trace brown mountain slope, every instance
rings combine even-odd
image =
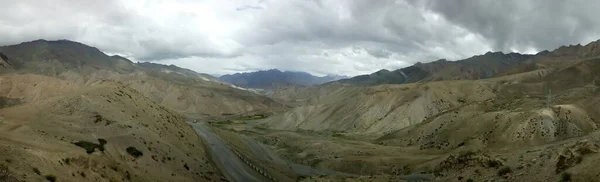
[[[282,105],[262,96],[243,90],[232,87],[220,82],[214,77],[174,66],[169,66],[151,63],[134,63],[127,59],[119,56],[108,56],[97,49],[80,43],[65,40],[55,41],[38,40],[9,46],[0,47],[0,51],[10,60],[15,72],[25,74],[36,74],[49,76],[69,81],[82,87],[100,80],[111,80],[130,85],[155,102],[181,113],[189,117],[219,117],[223,115],[238,114],[265,113],[282,109]],[[0,72],[0,74],[7,74],[7,72]]]
[[[382,85],[366,87],[331,85],[283,90],[274,93],[282,98],[297,102],[298,106],[289,111],[258,122],[258,128],[246,133],[274,147],[283,155],[303,164],[355,174],[374,176],[367,180],[377,181],[416,180],[414,174],[424,173],[435,176],[433,181],[463,181],[470,178],[476,181],[557,181],[568,175],[572,181],[593,181],[598,175],[599,144],[600,102],[600,58],[575,58],[561,57],[561,58],[537,61],[537,68],[500,77],[478,80],[441,81],[395,85]],[[305,181],[351,181],[332,177],[308,178]],[[285,93],[296,93],[286,97]]]
[[[565,68],[558,67],[542,72],[538,70],[526,73],[491,79],[471,81],[446,81],[397,85],[384,85],[372,87],[337,87],[285,113],[263,121],[262,126],[269,128],[291,130],[299,129],[304,130],[343,132],[351,134],[386,135],[378,141],[393,140],[400,140],[392,143],[428,148],[451,149],[466,141],[478,140],[480,146],[510,146],[537,145],[577,136],[581,136],[596,130],[600,115],[593,110],[597,100],[598,87],[594,80],[600,79],[600,59],[590,59],[583,61],[573,61]]]
[[[8,69],[12,69],[12,67],[8,61],[8,57],[0,52],[0,71]]]
[[[191,117],[214,117],[232,114],[250,114],[255,112],[266,113],[271,112],[271,109],[281,108],[281,105],[265,97],[243,90],[238,89],[219,83],[200,79],[191,81],[187,84],[172,81],[149,75],[145,72],[138,72],[131,74],[122,74],[106,71],[98,71],[89,78],[88,83],[109,78],[107,79],[119,81],[124,84],[129,85],[150,99],[166,107]]]
[[[513,67],[526,63],[527,60],[531,59],[534,55],[524,55],[516,53],[505,54],[500,52],[489,52],[483,55],[474,56],[463,60],[453,61],[440,60],[427,63],[418,63],[412,66],[392,71],[384,70],[368,75],[363,75],[337,81],[337,82],[351,85],[368,86],[383,84],[396,84],[411,83],[446,80],[468,80],[481,79],[493,77],[509,70]]]
[[[222,177],[209,161],[204,150],[203,143],[183,117],[170,111],[148,99],[134,89],[120,84],[100,81],[86,85],[86,88],[70,92],[62,92],[61,96],[38,100],[11,107],[0,109],[0,158],[3,164],[6,164],[15,176],[19,176],[27,181],[43,180],[44,175],[55,175],[59,181],[212,181],[222,179]],[[86,153],[86,149],[73,144],[83,141],[99,144],[105,142],[104,146]],[[93,147],[93,143],[86,147]]]

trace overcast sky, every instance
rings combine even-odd
[[[283,70],[302,71],[320,75],[329,74],[350,75],[366,74],[382,69],[395,69],[411,65],[417,62],[428,62],[443,58],[451,60],[461,59],[491,51],[531,53],[564,45],[586,43],[600,38],[600,1],[592,0],[358,0],[101,0],[0,0],[0,45],[6,45],[39,39],[69,39],[96,47],[108,54],[120,54],[137,61],[148,61],[176,65],[197,71],[216,75],[275,68]]]

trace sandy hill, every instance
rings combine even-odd
[[[185,118],[148,99],[131,87],[108,81],[99,81],[91,83],[80,89],[69,86],[69,83],[59,79],[30,75],[16,75],[11,77],[3,77],[2,84],[10,83],[10,79],[22,80],[26,77],[31,80],[39,80],[34,83],[12,83],[12,88],[2,91],[2,97],[13,97],[18,93],[26,103],[0,109],[0,156],[2,164],[8,167],[13,176],[29,181],[37,181],[54,175],[60,181],[211,181],[223,178],[211,164],[203,147],[203,142],[186,122]],[[64,90],[55,90],[58,96],[45,95],[35,91],[23,92],[16,92],[20,89],[33,89],[47,87],[44,83],[59,85]]]

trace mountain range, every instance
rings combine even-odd
[[[282,86],[312,86],[334,81],[348,77],[344,76],[334,75],[329,75],[321,77],[314,76],[308,73],[304,72],[281,71],[276,69],[269,70],[244,73],[238,73],[230,75],[224,75],[219,78],[224,81],[235,85],[241,87],[248,88],[271,89],[275,87]]]

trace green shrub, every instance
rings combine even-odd
[[[509,166],[505,166],[503,167],[499,170],[497,174],[499,175],[497,176],[503,176],[512,172],[512,170]]]
[[[489,167],[495,168],[499,166],[500,164],[501,166],[501,162],[497,160],[492,159],[488,159],[486,162],[486,166]]]
[[[33,170],[35,174],[40,175],[41,175],[41,173],[39,169],[34,167]]]
[[[100,151],[104,151],[105,150],[104,146],[108,143],[107,142],[105,139],[99,138],[98,140],[99,144],[98,148]]]
[[[86,151],[86,153],[90,154],[94,152],[97,147],[98,149],[100,145],[91,142],[85,141],[78,141],[80,142],[72,143],[75,145],[85,149]]]
[[[340,133],[335,133],[331,135],[333,136],[331,137],[344,137],[344,135]]]
[[[561,178],[563,182],[570,182],[571,180],[572,175],[570,173],[566,172],[561,174]]]
[[[57,177],[51,174],[47,175],[45,177],[48,181],[53,182],[55,182],[57,178]]]
[[[247,116],[240,118],[243,120],[255,120],[267,118],[268,116],[264,114],[254,114],[256,115]]]
[[[132,156],[136,158],[141,157],[139,156],[143,156],[143,153],[134,147],[130,146],[131,147],[126,148],[127,153],[128,153]]]
[[[98,140],[99,144],[98,144],[91,142],[85,141],[81,141],[73,143],[75,145],[85,149],[86,151],[86,153],[90,154],[94,152],[97,147],[99,151],[104,151],[105,149],[104,147],[107,142],[105,139],[99,138]]]

